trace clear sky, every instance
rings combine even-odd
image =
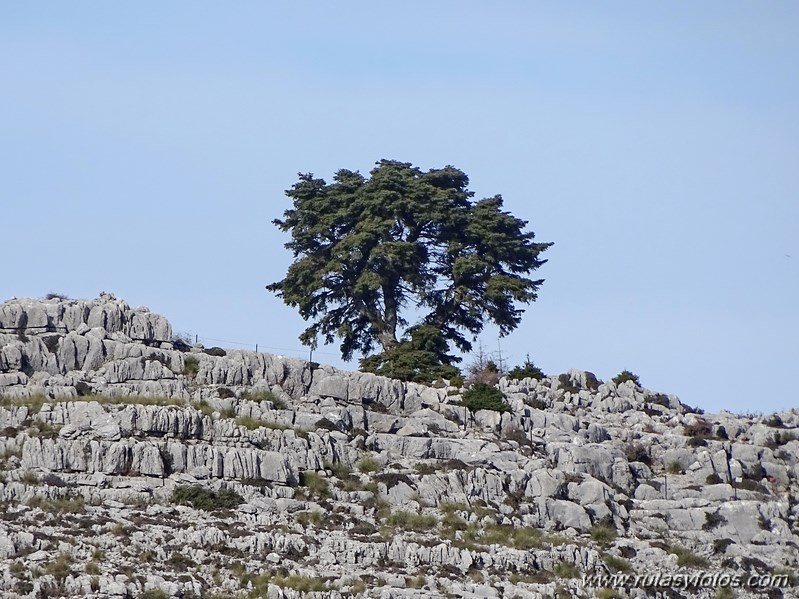
[[[555,241],[537,275],[547,279],[516,332],[501,341],[503,357],[513,365],[529,356],[549,374],[580,367],[607,379],[628,368],[650,389],[677,394],[684,402],[711,410],[766,412],[799,405],[796,380],[799,375],[799,199],[799,3],[717,2],[679,3],[433,2],[56,2],[0,3],[0,207],[4,264],[0,282],[0,300],[58,292],[85,299],[106,291],[167,316],[176,330],[200,335],[209,346],[254,345],[287,355],[307,355],[297,339],[304,322],[263,287],[282,277],[292,257],[271,221],[290,205],[283,193],[303,171],[329,179],[339,167],[367,172],[380,158],[403,160],[425,169],[451,164],[467,172],[478,198],[502,193],[510,213],[528,220],[539,241]],[[317,359],[341,366],[335,345],[318,352]],[[490,330],[480,338],[487,351],[497,350],[497,335]]]

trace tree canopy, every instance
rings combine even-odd
[[[471,350],[470,338],[476,338],[488,321],[496,324],[502,336],[518,327],[523,310],[516,306],[534,301],[543,279],[533,280],[527,276],[544,263],[540,256],[552,243],[534,243],[534,233],[524,229],[528,223],[502,210],[503,201],[500,195],[474,201],[466,174],[452,166],[425,171],[408,163],[381,159],[367,177],[353,170],[338,170],[331,184],[310,174],[299,174],[299,180],[285,193],[294,203],[274,224],[292,237],[285,247],[293,252],[294,259],[284,279],[267,286],[310,323],[299,339],[315,349],[319,336],[328,344],[339,338],[342,357],[348,361],[356,351],[368,356],[378,345],[385,353],[400,344],[400,336],[419,326],[427,327],[411,349],[434,345],[429,334],[432,327],[445,343],[435,350],[441,357],[450,342],[463,351]]]

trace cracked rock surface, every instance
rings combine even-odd
[[[628,383],[617,385],[576,369],[552,378],[499,381],[510,412],[470,411],[459,404],[461,390],[443,384],[435,388],[240,349],[214,352],[174,343],[168,320],[106,294],[95,300],[12,300],[0,306],[0,590],[2,597],[388,598],[701,597],[798,597],[794,577],[799,559],[799,410],[770,415],[701,414],[668,396]],[[611,589],[620,579],[589,579],[607,575],[651,576],[658,573],[694,577],[721,573],[744,580],[767,574],[779,582],[766,589],[683,588],[629,583]]]

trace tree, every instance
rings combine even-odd
[[[446,347],[450,342],[464,352],[472,348],[467,336],[477,337],[487,321],[497,324],[501,336],[517,328],[523,311],[515,305],[534,301],[542,281],[525,277],[546,262],[539,257],[552,243],[534,243],[534,233],[523,231],[528,223],[503,211],[501,195],[474,201],[467,175],[452,166],[424,171],[407,163],[381,159],[367,178],[355,171],[339,170],[330,184],[309,174],[299,174],[299,180],[285,194],[293,200],[293,208],[284,211],[284,218],[272,221],[279,229],[292,235],[286,246],[295,256],[284,279],[266,286],[311,322],[299,339],[315,349],[320,335],[327,344],[340,337],[342,358],[349,360],[356,351],[368,356],[378,345],[385,353],[399,345],[398,333],[408,332],[407,308],[420,317],[414,326],[433,327]]]

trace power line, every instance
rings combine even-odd
[[[248,347],[253,346],[273,350],[303,354],[307,353],[308,349],[300,349],[284,348],[264,345],[259,343],[249,343],[237,341],[224,340],[220,339],[202,336],[197,333],[197,337],[202,340],[209,341],[213,341],[241,347],[241,346]],[[338,356],[338,354],[314,350],[314,353],[323,355],[334,356]]]

